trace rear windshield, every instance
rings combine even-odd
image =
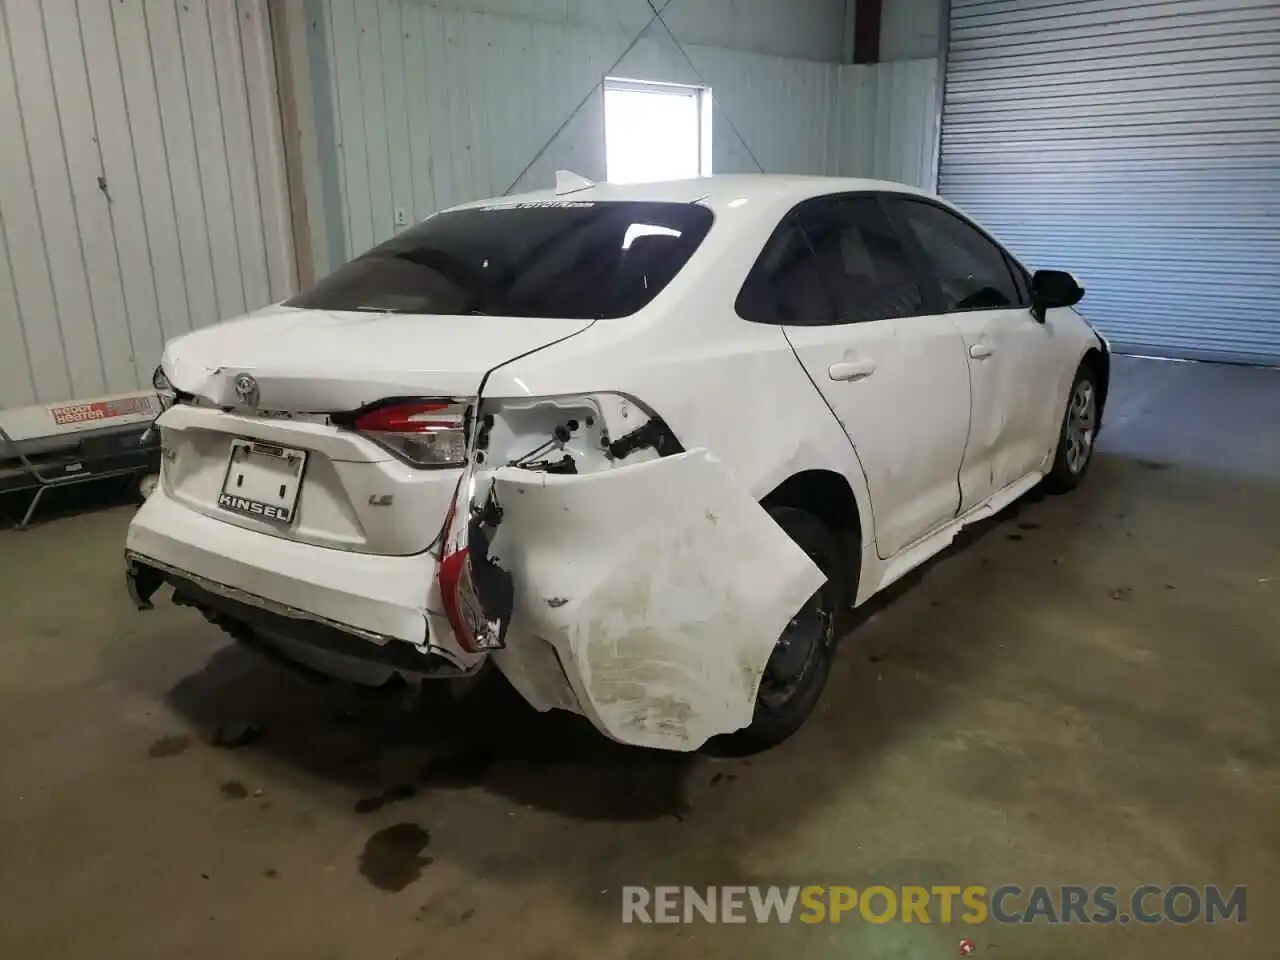
[[[490,206],[438,214],[358,257],[288,302],[289,306],[333,310],[458,315],[487,315],[594,319],[628,316],[646,306],[681,270],[710,230],[712,211],[698,204],[654,202],[578,202],[566,200]]]

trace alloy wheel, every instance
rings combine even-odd
[[[1097,412],[1095,385],[1088,379],[1078,381],[1073,391],[1068,412],[1065,433],[1066,444],[1065,461],[1068,470],[1074,475],[1080,475],[1087,466],[1092,454],[1096,430]]]

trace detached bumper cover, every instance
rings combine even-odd
[[[489,553],[513,577],[516,595],[505,648],[494,653],[495,661],[518,691],[537,709],[566,708],[585,714],[602,733],[627,744],[676,750],[695,750],[712,737],[749,725],[763,668],[787,623],[825,581],[823,574],[712,455],[696,451],[587,475],[553,475],[503,467],[490,476],[502,514]]]

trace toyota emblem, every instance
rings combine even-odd
[[[259,391],[256,379],[248,374],[240,374],[235,378],[234,389],[237,397],[241,403],[247,406],[257,406]]]

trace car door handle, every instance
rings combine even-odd
[[[993,355],[995,351],[993,347],[985,343],[975,343],[969,347],[969,356],[975,359],[984,359]]]
[[[868,377],[876,371],[876,363],[870,359],[863,358],[857,360],[836,362],[829,367],[829,376],[834,381],[854,381]]]

